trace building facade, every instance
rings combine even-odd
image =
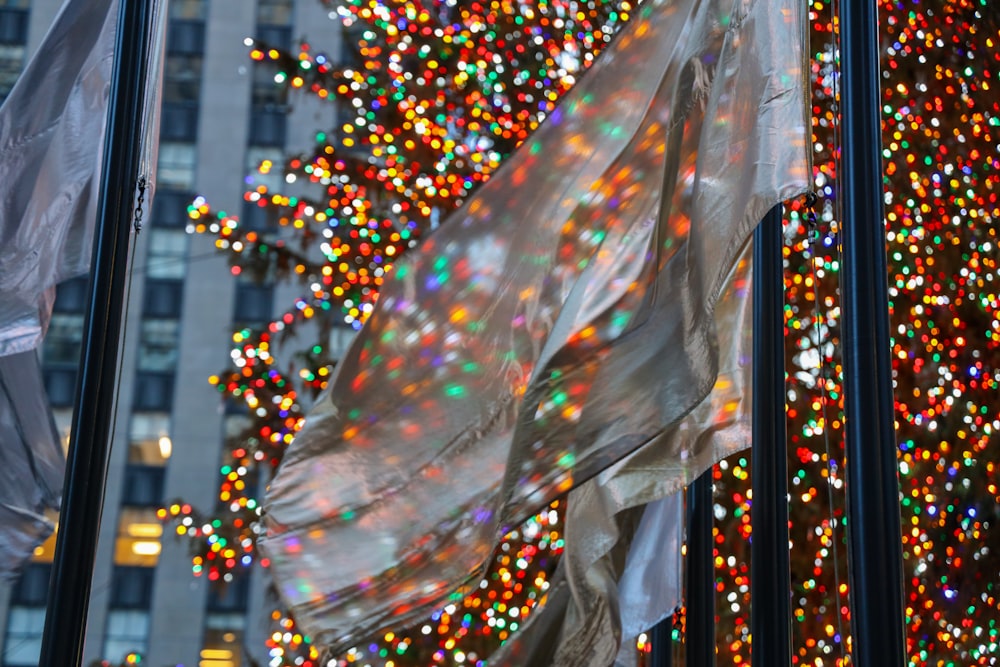
[[[264,578],[257,572],[219,589],[192,575],[188,546],[157,521],[156,508],[178,497],[207,510],[217,502],[219,466],[226,432],[240,427],[240,411],[226,408],[207,377],[226,368],[234,328],[268,322],[296,289],[234,279],[211,239],[186,233],[186,206],[198,193],[220,208],[237,211],[243,200],[244,176],[264,159],[276,159],[290,151],[308,148],[316,130],[332,127],[332,106],[304,98],[293,100],[293,111],[274,81],[274,71],[250,62],[244,39],[254,36],[272,45],[290,47],[304,36],[331,49],[340,41],[340,24],[318,0],[170,0],[164,79],[156,197],[134,259],[117,414],[91,600],[84,664],[106,659],[116,666],[133,654],[152,667],[245,667],[268,664],[264,642],[271,608]],[[37,664],[54,540],[41,546],[17,583],[0,584],[0,667],[32,667]],[[59,426],[68,437],[82,334],[86,278],[60,287],[48,336],[41,353],[46,384]],[[0,0],[0,100],[5,96],[58,10],[61,0]],[[247,211],[247,224],[267,225]]]

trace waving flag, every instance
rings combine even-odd
[[[57,283],[88,271],[96,213],[97,188],[113,51],[115,18],[110,0],[68,0],[0,109],[0,425],[0,454],[5,462],[0,503],[0,577],[13,576],[32,551],[54,528],[43,511],[59,507],[64,461],[59,437],[53,422],[34,350],[47,328]]]
[[[559,496],[628,456],[657,457],[661,491],[677,490],[716,458],[709,439],[669,437],[710,394],[719,376],[716,305],[754,226],[770,207],[807,189],[809,125],[805,100],[805,9],[798,0],[650,0],[543,125],[465,206],[392,269],[380,301],[286,455],[265,501],[266,536],[262,541],[283,595],[304,628],[320,644],[343,647],[377,629],[424,613],[477,574],[502,533]]]

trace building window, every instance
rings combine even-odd
[[[205,0],[171,0],[169,4],[170,19],[175,19],[203,21],[207,18],[206,5]]]
[[[252,71],[251,90],[251,103],[254,108],[266,108],[270,107],[283,108],[287,101],[287,86],[276,84],[275,75],[281,70],[275,63],[263,62],[255,65]]]
[[[161,141],[168,141],[193,142],[197,140],[198,118],[198,106],[196,102],[164,102],[161,109],[161,116],[160,135]]]
[[[16,81],[21,71],[25,55],[25,45],[27,41],[28,11],[28,2],[7,2],[0,5],[0,101],[6,98]]]
[[[180,319],[183,295],[183,282],[179,280],[155,279],[149,278],[146,282],[145,287],[143,309],[143,317],[159,318]]]
[[[197,103],[199,99],[203,58],[200,54],[171,54],[164,62],[163,103]]]
[[[178,355],[179,321],[175,319],[144,319],[141,324],[138,360],[138,370],[145,371],[167,372],[174,369],[177,363]]]
[[[276,230],[278,226],[277,220],[277,216],[273,214],[271,207],[265,206],[260,206],[255,202],[243,200],[240,220],[240,227],[247,231],[257,231],[259,232]]]
[[[149,612],[137,610],[116,610],[109,611],[107,618],[107,629],[105,637],[104,657],[116,664],[123,662],[129,654],[135,653],[141,655],[145,653],[148,639],[149,627]]]
[[[151,607],[155,568],[148,567],[139,567],[117,565],[113,568],[111,594],[109,605],[112,609],[133,610],[145,610]]]
[[[188,222],[187,207],[196,196],[190,192],[165,189],[158,189],[156,193],[151,214],[151,225],[154,229],[154,233],[158,231],[164,231],[168,228],[184,230]]]
[[[169,435],[170,419],[167,413],[151,412],[134,412],[131,417],[129,433],[129,445],[128,462],[131,464],[165,466],[172,453],[172,442]]]
[[[134,465],[129,463],[125,469],[121,500],[121,504],[136,507],[149,507],[156,508],[163,502],[163,491],[165,476],[165,468],[160,466]]]
[[[31,564],[25,569],[13,591],[10,603],[3,653],[0,661],[6,667],[35,667],[38,662],[41,646],[50,570],[50,566],[46,564]]]
[[[255,144],[262,146],[269,146],[280,147],[284,146],[286,138],[286,114],[284,110],[271,107],[254,108],[251,114],[250,130]]]
[[[79,363],[84,325],[84,317],[83,313],[61,312],[54,312],[50,321],[49,328],[43,343],[43,360],[46,365],[53,364],[65,364],[74,366]]]
[[[77,373],[76,364],[71,368],[54,368],[43,366],[43,379],[50,404],[54,408],[62,408],[71,407],[74,403]]]
[[[191,143],[161,142],[159,149],[157,178],[159,185],[163,187],[186,190],[193,190],[197,158],[195,145]]]
[[[284,158],[283,151],[279,148],[259,146],[249,146],[246,155],[245,173],[251,173],[254,183],[264,185],[271,191],[280,191],[285,187],[284,172]]]
[[[204,639],[203,648],[200,653],[201,665],[215,667],[241,667],[243,663],[242,658],[243,630],[217,629],[206,629]]]
[[[200,21],[180,20],[171,20],[167,32],[167,51],[170,56],[179,55],[196,55],[204,53],[205,35],[206,31],[204,23]]]
[[[242,613],[246,612],[248,604],[250,576],[243,574],[235,577],[230,583],[223,585],[216,585],[209,589],[207,604],[207,611],[211,613],[223,614]]]
[[[58,312],[71,312],[80,313],[84,312],[87,300],[87,294],[88,280],[85,276],[65,281],[58,285],[56,299],[54,305],[54,310]]]
[[[270,322],[272,316],[274,291],[273,286],[250,283],[238,283],[236,290],[233,320],[246,325],[262,325]]]
[[[182,280],[186,276],[187,266],[187,258],[189,243],[189,235],[182,229],[155,229],[151,229],[149,248],[146,261],[146,273],[149,278],[162,278]]]
[[[156,566],[161,548],[161,541],[163,526],[156,516],[156,509],[152,507],[122,507],[119,519],[119,526],[115,549],[115,565],[136,566],[143,568],[152,568]]]
[[[349,326],[335,326],[331,328],[330,335],[328,340],[327,353],[330,359],[339,360],[343,358],[356,335],[357,331]]]
[[[257,23],[260,25],[283,26],[291,25],[293,21],[292,16],[293,0],[260,0],[258,4],[257,17]]]
[[[133,399],[133,409],[141,411],[169,411],[172,405],[174,382],[174,377],[173,373],[144,371],[138,371],[136,375]]]
[[[2,661],[3,667],[36,667],[38,663],[42,640],[42,635],[45,619],[45,606],[33,607],[11,606],[9,610],[6,638]]]

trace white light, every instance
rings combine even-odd
[[[169,436],[160,436],[158,443],[160,454],[163,459],[169,459],[172,454],[172,442]]]

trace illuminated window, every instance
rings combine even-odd
[[[52,562],[54,558],[55,546],[58,529],[58,512],[50,509],[45,511],[45,516],[54,524],[54,529],[51,535],[40,545],[33,550],[32,561],[36,563],[43,563],[47,564]]]
[[[209,614],[206,618],[206,627],[203,648],[200,654],[199,667],[241,667],[243,663],[241,649],[244,634],[242,617],[236,617],[228,615]]]
[[[128,459],[129,463],[164,466],[172,454],[172,443],[170,437],[170,419],[169,414],[156,412],[148,413],[137,412],[132,415],[129,432],[129,452]]]
[[[115,550],[115,565],[155,567],[161,550],[161,541],[163,526],[156,516],[156,509],[152,507],[123,507],[120,514],[118,535]]]

